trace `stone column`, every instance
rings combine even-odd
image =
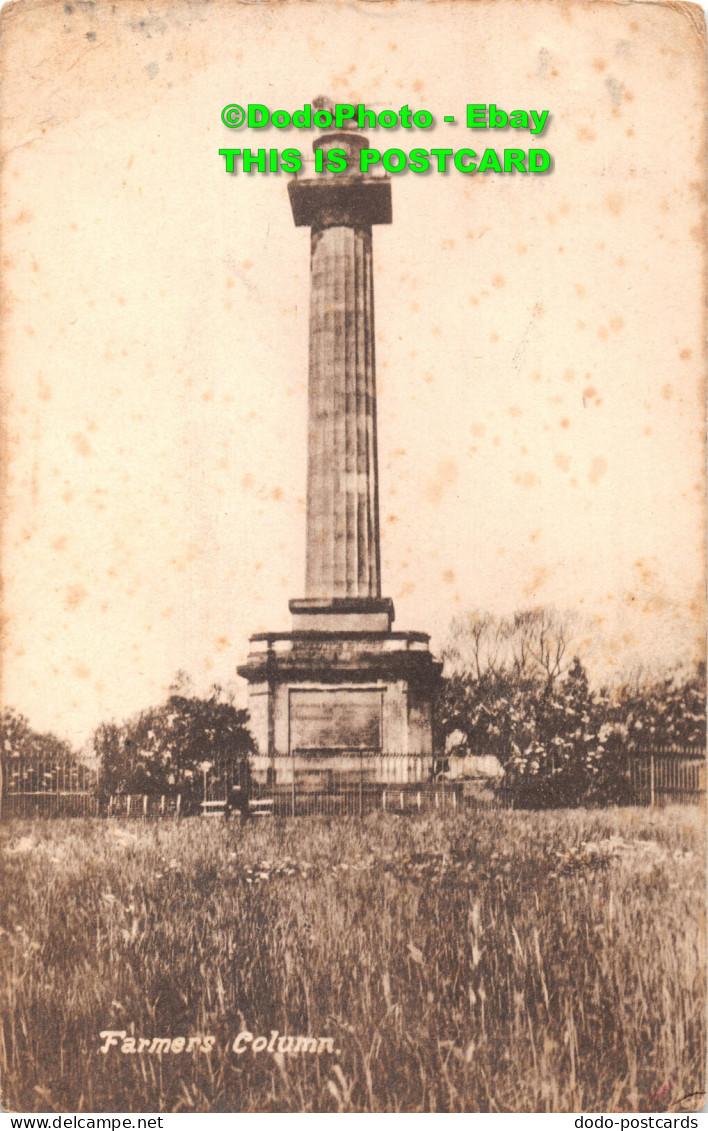
[[[352,157],[345,172],[292,180],[288,188],[295,224],[311,228],[311,298],[310,321],[306,597],[290,601],[294,631],[253,635],[247,660],[237,670],[248,681],[252,731],[258,751],[253,770],[257,780],[290,789],[299,772],[357,774],[359,781],[387,782],[393,770],[412,782],[426,779],[432,766],[432,699],[442,667],[431,657],[426,633],[392,632],[393,602],[381,596],[377,470],[372,225],[391,222],[391,188],[388,178],[361,176],[357,150],[368,143],[359,134],[329,132],[315,142],[315,150],[342,149]]]
[[[357,172],[359,149],[368,143],[361,135],[342,132],[326,134],[315,142],[314,149],[342,148],[350,156],[347,172],[336,174],[321,173],[316,179],[291,181],[289,191],[295,223],[311,227],[311,301],[310,305],[308,461],[306,539],[306,598],[290,603],[293,614],[318,614],[318,625],[307,620],[306,627],[342,628],[342,621],[321,623],[323,614],[335,611],[343,615],[379,617],[375,623],[357,621],[357,627],[387,627],[393,614],[391,603],[381,599],[377,450],[372,249],[372,224],[391,222],[389,179],[365,177]]]
[[[381,596],[376,435],[372,255],[371,228],[340,225],[312,230],[309,383],[306,597],[322,598],[358,597],[376,598]]]

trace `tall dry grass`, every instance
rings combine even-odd
[[[312,819],[254,824],[198,820],[144,824],[101,821],[11,822],[4,829],[4,932],[0,937],[0,1060],[6,1109],[18,1111],[642,1111],[701,1107],[705,1081],[705,865],[701,815],[691,808],[659,811],[461,813],[441,819],[376,815],[363,819]],[[125,1030],[139,1037],[214,1035],[216,1046],[210,1054],[100,1054],[100,1030]],[[338,1054],[233,1054],[233,1037],[245,1027],[254,1034],[332,1035]]]

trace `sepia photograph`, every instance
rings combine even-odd
[[[699,4],[634,0],[13,0],[0,8],[0,387],[2,391],[0,774],[0,1110],[11,1114],[96,1113],[608,1113],[611,1126],[695,1127],[706,1104],[706,25]]]

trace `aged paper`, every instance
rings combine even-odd
[[[200,696],[219,683],[245,708],[246,684],[235,676],[253,634],[290,631],[289,600],[304,595],[310,234],[293,223],[281,151],[299,151],[310,177],[317,129],[229,128],[221,114],[230,105],[297,112],[319,98],[381,111],[428,110],[432,126],[365,129],[377,151],[450,150],[447,172],[391,169],[392,223],[373,226],[382,593],[395,601],[397,629],[429,633],[436,656],[446,644],[451,620],[477,609],[499,618],[550,607],[573,619],[576,649],[596,690],[632,678],[687,678],[704,656],[705,506],[704,468],[706,201],[705,23],[700,7],[681,3],[485,0],[306,3],[69,0],[44,4],[19,0],[1,8],[2,171],[3,607],[2,703],[91,760],[95,729],[164,702],[179,670]],[[686,806],[639,830],[637,809],[562,820],[551,836],[560,864],[547,889],[582,871],[583,885],[558,896],[570,971],[581,923],[587,982],[569,988],[553,964],[559,926],[525,908],[555,901],[533,882],[536,812],[488,814],[453,867],[443,826],[379,813],[357,834],[345,824],[259,824],[247,859],[196,818],[168,844],[167,824],[5,822],[13,878],[6,929],[26,999],[8,989],[3,1094],[11,1110],[695,1111],[705,1086],[701,806]],[[643,989],[641,968],[614,956],[643,922],[651,946],[663,914],[669,954],[681,920],[687,946]],[[455,153],[497,151],[502,171],[467,172]],[[233,167],[219,150],[267,150],[267,170]],[[326,1042],[299,1056],[276,1046],[282,1035]],[[74,892],[69,913],[56,906],[48,875]],[[20,872],[29,858],[44,881],[24,892]],[[532,149],[550,157],[546,171],[527,171]],[[526,170],[502,167],[511,148],[525,154]],[[491,897],[526,873],[524,894]],[[36,922],[52,921],[52,941],[31,935]],[[318,916],[326,905],[332,936],[323,937]],[[405,820],[406,860],[395,855]],[[624,885],[610,902],[613,868]],[[64,970],[75,938],[80,959]],[[690,910],[677,910],[677,883]]]

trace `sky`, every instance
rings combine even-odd
[[[597,682],[639,663],[664,666],[702,654],[704,626],[705,61],[700,29],[688,9],[648,3],[521,2],[274,4],[120,3],[24,4],[3,11],[2,68],[3,387],[5,467],[2,542],[3,608],[2,699],[36,725],[82,743],[98,723],[161,702],[178,669],[189,672],[197,690],[234,683],[253,631],[289,630],[288,599],[303,596],[304,572],[309,234],[292,224],[285,174],[227,175],[219,147],[295,146],[308,154],[315,132],[228,130],[221,109],[234,102],[295,110],[321,93],[381,109],[408,105],[433,112],[434,130],[369,133],[374,146],[547,147],[555,162],[549,175],[393,175],[393,224],[373,230],[383,593],[395,600],[396,628],[426,631],[439,651],[452,617],[476,608],[500,613],[551,604],[575,616],[580,647]],[[551,112],[544,135],[465,129],[464,107],[475,102]]]

